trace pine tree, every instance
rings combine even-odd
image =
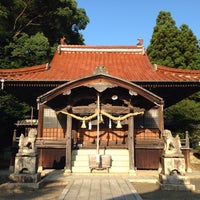
[[[176,23],[172,18],[170,13],[168,12],[161,11],[157,18],[156,23],[150,44],[147,49],[148,54],[151,61],[153,63],[170,67],[188,69],[200,69],[200,50],[197,39],[190,28],[184,24],[179,27],[181,28],[176,27]],[[169,120],[173,122],[168,128],[172,129],[173,133],[182,133],[189,130],[190,135],[190,139],[194,140],[199,139],[199,127],[198,125],[200,121],[199,106],[199,92],[189,98],[185,99],[169,108],[165,109],[164,113],[165,115],[165,119]]]
[[[193,34],[192,30],[185,24],[184,24],[180,26],[180,30],[179,39],[181,42],[181,44],[179,48],[184,59],[184,61],[180,67],[178,68],[189,69],[200,69],[200,49],[198,43],[197,37]]]
[[[150,44],[147,49],[148,55],[151,61],[152,62],[157,64],[166,66],[171,67],[177,67],[177,58],[181,59],[181,56],[179,48],[180,44],[179,40],[177,38],[179,34],[179,30],[176,26],[175,22],[172,18],[170,12],[167,12],[161,11],[158,16],[156,20],[156,26],[154,27],[154,31],[152,35],[152,40],[151,38]]]
[[[150,44],[147,49],[148,55],[152,63],[156,63],[157,64],[175,68],[192,69],[200,69],[200,50],[197,39],[190,28],[186,24],[182,24],[179,29],[171,16],[171,12],[160,11],[156,20],[156,25],[154,28],[154,30]]]

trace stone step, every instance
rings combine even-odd
[[[113,156],[116,155],[125,155],[129,156],[129,151],[126,149],[108,149],[104,152],[107,154],[109,154]]]
[[[129,167],[111,167],[110,169],[109,167],[109,172],[112,173],[128,173],[129,171]],[[89,167],[80,166],[78,167],[72,167],[72,172],[75,173],[75,172],[78,173],[90,173],[91,171]],[[93,169],[92,172],[99,173],[103,172],[107,173],[108,172],[107,169]]]
[[[112,167],[116,167],[114,166],[119,167],[117,166],[122,167],[120,166],[124,167],[122,166],[126,167],[127,166],[128,168],[129,164],[129,161],[128,160],[124,161],[118,160],[113,160],[112,163]],[[83,160],[85,161],[79,160],[75,160],[77,161],[72,161],[72,166],[76,167],[83,166],[88,166],[89,168],[89,160]]]
[[[118,166],[120,167],[111,167],[109,170],[110,173],[128,173],[129,171],[129,165],[128,167],[124,167]]]
[[[79,160],[84,161],[88,161],[88,159],[89,155],[72,155],[72,160],[76,161]]]
[[[77,160],[79,161],[72,161],[72,166],[75,167],[82,167],[84,166],[87,167],[85,166],[89,167],[89,161],[87,160],[88,161],[83,161]]]
[[[118,172],[123,173],[125,172],[126,174],[129,170],[129,153],[127,149],[111,149],[107,150],[100,150],[100,154],[105,155],[103,154],[110,155],[111,155],[112,162],[111,163],[111,167],[109,170],[109,172],[118,173]],[[90,172],[89,163],[89,155],[93,154],[95,155],[96,154],[96,150],[94,149],[82,149],[78,150],[74,150],[72,154],[72,172],[83,172],[87,173]],[[103,170],[94,170],[96,169],[92,170],[97,172],[101,171]]]
[[[90,172],[90,168],[88,167],[81,166],[77,167],[72,167],[72,171],[73,173],[77,172],[82,173],[89,173]]]
[[[128,161],[126,160],[129,159],[129,156],[123,155],[113,155],[109,154],[107,155],[111,155],[111,159],[114,160]],[[72,158],[72,160],[77,161],[81,160],[82,161],[88,161],[89,155],[73,155]]]
[[[129,153],[127,149],[109,149],[105,150],[101,149],[99,152],[100,154],[104,154],[117,155],[129,155]],[[94,149],[81,149],[79,150],[73,150],[72,152],[72,156],[77,155],[84,155],[95,154],[98,152]]]
[[[113,167],[117,166],[115,167],[122,166],[127,166],[128,168],[129,164],[129,160],[124,161],[118,160],[114,160],[112,161],[112,165]]]
[[[123,155],[111,155],[113,161],[114,160],[119,160],[124,161],[129,160],[129,156]]]

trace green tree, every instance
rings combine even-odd
[[[180,28],[177,27],[175,22],[171,16],[170,12],[161,11],[158,15],[150,43],[147,49],[148,54],[150,59],[153,63],[175,68],[194,69],[200,69],[200,51],[197,38],[196,37],[188,26],[184,24],[180,26]]]
[[[11,95],[2,90],[0,90],[0,125],[1,123],[0,134],[1,139],[0,142],[0,147],[2,147],[7,144],[7,143],[12,141],[12,132],[14,124],[18,120],[22,119],[26,119],[29,117],[30,113],[30,106],[29,106],[25,103],[21,102],[17,99]],[[29,112],[29,116],[28,114]]]
[[[181,57],[180,50],[177,48],[180,46],[180,42],[177,38],[179,31],[177,27],[176,26],[175,22],[172,18],[170,12],[167,12],[161,11],[158,16],[156,20],[156,25],[154,29],[150,43],[150,44],[147,49],[148,55],[151,61],[154,63],[171,67],[177,67],[177,62],[181,62]]]
[[[0,25],[1,29],[0,38],[2,42],[2,36],[5,40],[6,36],[7,36],[12,38],[21,34],[22,33],[26,33],[29,35],[33,35],[38,32],[42,32],[48,38],[51,45],[58,41],[59,38],[64,35],[69,43],[74,44],[83,44],[83,39],[82,34],[79,33],[79,30],[85,29],[86,25],[88,24],[89,20],[84,9],[82,8],[77,8],[77,2],[74,0],[53,0],[49,1],[43,0],[2,0],[0,4]]]
[[[7,54],[10,54],[9,59],[8,58],[4,64],[7,63],[6,68],[19,68],[25,66],[31,66],[36,65],[47,62],[51,51],[50,46],[48,40],[43,34],[38,32],[34,35],[29,37],[27,34],[23,33],[18,37],[14,37],[13,42],[9,43],[9,45],[5,46],[5,50]]]
[[[180,27],[180,30],[179,39],[181,42],[181,44],[179,48],[182,56],[183,56],[184,59],[182,63],[178,64],[180,65],[179,68],[188,69],[200,69],[200,50],[197,38],[193,33],[191,29],[186,24],[182,24]]]
[[[68,44],[83,44],[84,40],[82,34],[78,31],[84,30],[89,22],[89,20],[84,9],[82,8],[77,8],[77,2],[73,0],[2,0],[0,2],[0,68],[6,69],[9,68],[17,68],[36,65],[48,62],[52,55],[52,49],[58,44],[59,40],[64,35]],[[30,107],[20,102],[14,97],[8,94],[3,93],[3,91],[0,91],[0,134],[6,135],[1,141],[8,138],[7,135],[12,133],[11,128],[17,119],[22,119],[27,118],[25,114]]]
[[[175,22],[172,18],[170,13],[168,12],[161,11],[158,15],[152,36],[150,43],[147,49],[148,54],[151,61],[153,63],[170,67],[178,68],[191,69],[200,69],[200,51],[197,38],[194,35],[192,31],[188,26],[184,24],[177,28]],[[166,120],[171,122],[168,128],[172,129],[174,133],[184,133],[185,131],[189,131],[191,140],[195,140],[199,138],[200,130],[199,123],[200,125],[200,93],[196,93],[189,98],[185,99],[178,103],[164,110],[165,120]]]
[[[51,48],[54,47],[62,36],[65,36],[67,44],[83,44],[84,40],[82,34],[78,31],[85,29],[89,21],[85,11],[83,8],[77,8],[77,2],[74,0],[53,0],[49,1],[43,0],[1,0],[0,5],[0,68],[14,68],[36,65],[42,62],[46,62],[47,58],[51,58],[52,54],[49,54],[49,51],[46,46],[47,42],[45,38],[47,38]],[[40,52],[29,51],[31,48],[40,51]],[[44,41],[45,43],[45,47],[41,48]],[[41,58],[41,52],[43,55],[44,61]],[[26,55],[22,52],[25,48]],[[24,42],[26,38],[28,42]],[[21,40],[23,44],[19,44]],[[40,47],[36,48],[37,44]],[[20,49],[19,53],[16,51]],[[38,59],[35,59],[36,55]]]
[[[170,129],[175,132],[180,134],[186,132],[184,131],[189,131],[191,141],[192,140],[193,141],[200,140],[200,136],[199,138],[200,133],[200,129],[199,125],[200,119],[200,101],[196,101],[191,98],[187,98],[176,104],[170,107],[166,110],[165,111],[165,119],[166,119],[171,122],[169,126]]]

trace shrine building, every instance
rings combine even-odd
[[[64,168],[72,172],[89,172],[90,168],[89,155],[109,155],[111,159],[109,170],[111,172],[129,172],[136,169],[158,169],[160,166],[160,160],[163,150],[163,145],[162,132],[165,128],[163,110],[198,91],[200,87],[200,70],[190,70],[170,68],[151,63],[143,45],[141,44],[133,46],[98,46],[76,45],[64,45],[60,44],[57,49],[51,61],[51,62],[35,66],[17,69],[0,70],[1,89],[13,94],[18,98],[29,103],[37,112],[37,138],[36,143],[39,156],[39,166],[45,168]],[[186,162],[186,168],[189,168],[189,145],[183,145],[182,149]],[[18,137],[20,132],[16,132]]]

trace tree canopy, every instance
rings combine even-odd
[[[53,0],[49,1],[43,0],[1,0],[0,5],[0,68],[15,68],[34,65],[42,62],[46,62],[51,55],[50,52],[49,46],[52,47],[59,42],[59,39],[64,35],[68,44],[84,44],[84,40],[82,34],[78,31],[85,29],[89,21],[85,11],[83,8],[77,8],[77,2],[74,0]],[[21,45],[22,48],[18,53],[17,53]],[[36,47],[39,52],[36,54]],[[10,66],[10,58],[12,63]],[[43,60],[41,58],[43,53]]]
[[[158,15],[150,43],[147,49],[148,55],[152,63],[154,63],[170,67],[188,69],[200,69],[200,50],[197,39],[190,28],[186,24],[182,24],[179,29],[171,16],[171,12],[160,11]],[[189,131],[191,140],[200,139],[198,135],[200,134],[199,130],[200,116],[200,93],[196,93],[190,97],[164,110],[165,120],[171,122],[166,125],[176,133],[184,133],[185,131]]]
[[[4,147],[2,146],[7,145],[8,141],[9,143],[12,141],[12,137],[14,126],[14,122],[15,124],[17,120],[26,119],[29,117],[30,113],[30,106],[29,106],[25,103],[20,101],[16,98],[2,90],[0,90],[0,126],[0,135],[1,139],[0,143],[0,147]],[[29,116],[28,114],[29,112]]]
[[[196,37],[193,33],[191,29],[186,24],[182,24],[179,29],[171,16],[171,12],[160,11],[156,20],[156,25],[155,25],[150,44],[147,49],[148,55],[151,61],[154,63],[170,67],[178,68],[191,69],[200,69],[200,50],[198,41]]]
[[[29,37],[26,33],[22,33],[20,37],[14,37],[12,42],[9,43],[9,45],[5,46],[5,52],[11,56],[7,57],[7,62],[5,63],[9,63],[9,68],[19,68],[22,66],[31,66],[38,65],[42,63],[48,62],[48,60],[51,50],[48,40],[45,36],[44,38],[44,34],[39,32],[34,35]]]
[[[171,122],[169,126],[171,130],[177,133],[184,133],[185,131],[189,131],[191,140],[193,141],[200,140],[200,129],[199,125],[200,119],[200,102],[198,99],[197,101],[192,98],[187,98],[176,104],[172,106],[165,111],[165,118],[166,120]],[[200,96],[199,94],[199,98],[200,100]]]

